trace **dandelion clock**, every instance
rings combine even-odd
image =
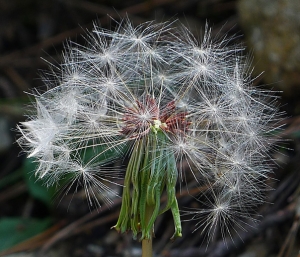
[[[224,38],[217,40],[211,39],[211,31],[206,25],[203,37],[198,41],[183,24],[176,27],[173,23],[147,22],[134,27],[128,19],[123,19],[114,31],[106,30],[95,24],[93,30],[85,36],[86,45],[68,42],[65,47],[62,63],[45,72],[43,78],[47,90],[34,93],[33,113],[17,127],[21,134],[18,142],[24,151],[37,162],[35,178],[44,180],[46,185],[52,185],[65,178],[69,178],[71,185],[80,184],[84,186],[89,203],[100,207],[103,202],[109,204],[117,193],[112,190],[124,173],[124,182],[121,187],[122,203],[118,220],[114,228],[120,232],[132,231],[133,237],[142,241],[143,257],[152,256],[152,241],[154,225],[158,216],[168,211],[172,213],[174,224],[174,239],[182,235],[180,211],[176,196],[186,184],[187,176],[193,178],[196,185],[207,187],[200,194],[192,197],[202,203],[203,208],[190,210],[197,221],[196,232],[205,233],[209,241],[217,229],[230,234],[232,221],[242,226],[254,207],[264,202],[264,182],[271,171],[270,153],[274,148],[276,140],[272,132],[279,127],[280,118],[274,93],[253,86],[246,58],[242,56],[242,49],[228,44],[229,39]],[[124,168],[119,170],[111,164],[122,161]],[[166,202],[161,204],[162,195],[166,196]],[[101,201],[96,197],[103,194]],[[86,152],[92,152],[88,159]]]

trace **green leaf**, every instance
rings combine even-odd
[[[96,157],[96,159],[94,159],[100,163],[106,164],[113,160],[119,159],[123,157],[128,149],[128,145],[124,143],[120,145],[116,146],[113,145],[101,144],[97,146],[93,146],[93,142],[91,142],[91,146],[90,146],[80,153],[82,154],[81,159],[82,157],[83,162],[87,162]],[[117,137],[115,141],[118,141]]]
[[[42,232],[46,229],[51,225],[51,219],[47,218],[43,219],[37,219],[29,218],[31,219],[19,218],[2,218],[0,221],[0,251],[4,250],[13,246],[38,234]]]
[[[33,159],[27,158],[29,159],[26,159],[23,166],[24,170],[23,174],[30,194],[35,198],[41,201],[48,206],[51,206],[55,195],[56,190],[56,186],[51,186],[47,187],[44,182],[43,180],[37,179],[34,175],[34,173],[36,169],[36,164]]]

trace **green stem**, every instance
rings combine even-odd
[[[149,239],[143,239],[142,242],[142,257],[152,257],[152,237]]]
[[[153,232],[153,228],[150,230],[152,231],[150,237],[151,238],[146,238],[142,239],[142,257],[152,257],[153,255],[152,244]],[[147,225],[150,220],[153,212],[154,206],[146,204],[145,219]]]

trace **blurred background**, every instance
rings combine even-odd
[[[106,257],[141,256],[140,243],[132,240],[130,234],[121,235],[109,228],[115,224],[120,206],[120,199],[116,199],[115,203],[110,207],[104,206],[100,211],[89,208],[83,193],[79,192],[63,197],[57,195],[55,188],[46,189],[40,182],[36,182],[32,172],[35,168],[34,164],[24,156],[15,141],[18,136],[16,132],[16,124],[26,119],[25,110],[31,98],[25,92],[31,92],[32,88],[43,88],[38,71],[47,69],[47,61],[59,64],[64,42],[68,39],[78,42],[83,42],[81,35],[88,29],[92,28],[93,21],[98,21],[105,29],[112,26],[112,17],[117,20],[128,15],[135,25],[150,20],[166,21],[178,19],[188,27],[197,37],[202,35],[206,21],[213,29],[213,36],[221,37],[227,35],[234,38],[230,43],[245,44],[247,53],[251,55],[255,85],[274,90],[280,98],[281,110],[287,114],[282,132],[283,144],[273,156],[277,163],[269,183],[276,190],[268,191],[268,202],[257,210],[262,215],[260,223],[224,242],[221,235],[216,235],[211,245],[201,244],[203,238],[199,232],[193,233],[195,222],[183,222],[183,237],[173,242],[169,240],[173,232],[172,220],[168,214],[164,215],[157,221],[154,248],[156,256],[177,257],[209,256],[214,257],[236,256],[241,257],[281,257],[300,256],[300,237],[299,233],[300,211],[300,155],[300,9],[300,0],[129,0],[125,1],[115,0],[0,0],[0,174],[0,256],[63,256]],[[189,205],[183,197],[179,196],[180,204]]]

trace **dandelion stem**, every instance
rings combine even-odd
[[[153,229],[153,227],[152,230],[152,234],[151,232],[150,238],[144,238],[142,241],[142,257],[152,257],[153,253],[152,246]],[[154,206],[152,205],[147,205],[146,208],[145,218],[147,225],[151,218],[153,211]]]

